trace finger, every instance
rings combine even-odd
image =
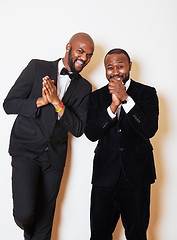
[[[115,85],[115,83],[113,82],[109,82],[108,86],[110,87],[114,87]]]
[[[46,93],[47,91],[45,87],[43,87],[42,90],[42,96],[46,97]]]
[[[115,82],[122,81],[122,78],[118,76],[115,76],[111,78],[110,81],[111,82]]]
[[[53,88],[50,82],[48,80],[45,85],[46,88],[50,94],[53,92]]]
[[[46,80],[50,80],[50,77],[49,76],[45,76],[44,79]]]
[[[119,88],[119,84],[117,83],[110,83],[108,86],[109,89],[118,89]]]
[[[121,83],[120,79],[119,81],[117,80],[112,80],[114,81],[110,81],[109,84],[112,85],[116,85]]]
[[[46,83],[51,84],[51,83],[54,84],[54,80],[52,80],[47,76],[46,76],[41,80],[43,80],[43,84],[45,87]]]
[[[51,93],[56,92],[56,86],[52,83],[53,79],[52,81],[49,82],[48,80],[47,84],[49,85],[47,85],[50,90]]]
[[[116,90],[114,89],[109,89],[109,93],[111,94],[116,93]]]
[[[110,81],[110,82],[115,83],[121,80],[119,77],[119,79],[117,78],[112,78]]]
[[[49,84],[47,85],[51,88],[55,86],[54,84],[54,80],[46,79],[45,80],[45,84]]]
[[[47,76],[46,76],[42,78],[43,82],[45,82],[49,79],[51,79]]]
[[[113,89],[113,87],[109,85],[108,87],[109,91]]]
[[[50,94],[49,90],[45,87],[43,89],[45,95],[47,96],[51,95]]]

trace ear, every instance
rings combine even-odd
[[[66,50],[68,53],[71,48],[71,44],[69,42],[66,46]]]
[[[129,67],[129,71],[131,71],[132,63],[133,62],[130,62]]]

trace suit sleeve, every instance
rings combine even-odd
[[[107,110],[107,106],[106,105],[103,109],[103,103],[101,97],[97,95],[94,93],[93,92],[90,96],[89,101],[88,113],[87,122],[85,130],[85,134],[89,140],[93,141],[97,141],[98,140],[106,134],[114,123],[115,123],[116,119],[117,118],[113,118],[113,120],[109,115]]]
[[[155,88],[151,88],[150,87],[142,89],[141,93],[140,102],[136,103],[136,99],[135,102],[135,106],[127,113],[127,117],[129,122],[135,131],[142,137],[146,139],[148,139],[154,136],[158,128],[158,120],[159,110],[158,99]]]
[[[90,93],[92,89],[92,86],[89,84],[87,87],[87,88],[84,95],[83,96],[81,100],[80,98],[80,102],[78,105],[74,110],[70,108],[65,105],[65,110],[63,115],[60,120],[59,120],[62,125],[76,137],[80,137],[84,132],[85,127],[86,123],[88,107],[89,92]]]
[[[31,60],[27,67],[23,70],[21,74],[9,92],[3,104],[4,109],[7,114],[16,114],[27,117],[34,118],[35,118],[36,114],[36,102],[37,98],[29,98],[31,91],[33,87],[33,83],[36,70],[36,62],[33,60]]]

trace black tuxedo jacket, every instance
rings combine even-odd
[[[36,109],[36,100],[42,96],[42,78],[47,75],[57,84],[58,63],[59,60],[50,62],[41,60],[32,60],[23,71],[8,94],[3,105],[7,114],[18,114],[12,129],[9,150],[10,155],[15,156],[24,156],[28,158],[34,158],[40,155],[48,145],[50,159],[51,163],[57,168],[64,168],[67,150],[68,130],[75,136],[78,137],[83,134],[86,122],[87,114],[88,96],[91,91],[91,84],[79,75],[77,79],[72,80],[62,100],[65,106],[65,110],[63,115],[60,120],[57,120],[57,115],[52,104],[49,104],[38,109]]]
[[[94,159],[92,183],[97,186],[113,186],[118,180],[121,168],[123,170],[127,178],[130,183],[140,183],[145,184],[154,182],[156,177],[152,148],[149,138],[153,137],[158,128],[158,99],[154,88],[141,84],[131,80],[131,83],[127,91],[128,95],[132,97],[135,102],[135,106],[126,114],[122,106],[120,116],[118,121],[117,118],[112,119],[107,112],[107,107],[111,105],[112,99],[108,89],[108,85],[90,94],[88,115],[85,133],[88,138],[92,141],[98,141],[97,148],[96,146]]]

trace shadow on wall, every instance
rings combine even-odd
[[[156,134],[151,140],[154,150],[154,155],[156,170],[157,178],[156,183],[152,185],[151,192],[150,218],[150,222],[148,230],[148,238],[152,240],[160,240],[160,236],[158,236],[158,228],[162,214],[163,209],[162,204],[163,188],[165,180],[165,175],[163,162],[164,162],[162,151],[163,147],[163,139],[164,141],[166,135],[169,130],[169,126],[167,116],[168,116],[166,103],[164,98],[158,94],[158,89],[156,89],[157,91],[159,102],[159,125],[158,130]],[[139,63],[133,61],[132,72],[131,77],[136,81],[141,82],[140,77],[140,68],[138,64]]]
[[[165,100],[163,97],[158,95],[159,99],[159,107],[160,111],[159,122],[159,127],[158,131],[155,136],[152,140],[152,144],[154,149],[155,165],[156,163],[157,178],[156,183],[152,185],[151,207],[151,213],[150,224],[148,233],[149,239],[154,240],[160,240],[160,236],[158,236],[158,226],[159,226],[162,215],[163,209],[162,203],[163,195],[163,188],[165,181],[165,173],[163,163],[164,161],[162,152],[163,146],[163,139],[164,141],[166,135],[169,130],[169,126],[167,116],[169,116],[167,112],[167,108]]]
[[[68,183],[71,170],[72,160],[72,136],[73,135],[69,134],[68,143],[68,149],[66,163],[62,180],[58,196],[57,200],[56,205],[54,220],[52,234],[52,239],[59,239],[60,225],[61,227],[62,217],[61,219],[62,213],[62,205],[65,199],[65,195],[67,188]],[[94,54],[91,60],[91,61],[81,73],[81,75],[89,81],[90,77],[90,74],[95,71],[95,70],[101,62],[102,63],[104,55],[104,53],[103,49],[99,46],[95,46],[95,49]],[[92,90],[95,90],[95,88],[96,87],[92,86]],[[92,85],[91,81],[90,82]],[[89,221],[88,224],[89,226]]]
[[[104,50],[101,46],[97,45],[95,47],[94,54],[90,62],[82,72],[82,74],[84,77],[85,78],[92,84],[92,91],[95,91],[96,89],[96,88],[90,80],[90,73],[94,73],[94,71],[98,68],[100,64],[103,64],[105,54],[106,54]],[[96,81],[99,81],[99,79],[96,79]]]
[[[138,82],[143,83],[140,78],[140,67],[138,63],[139,62],[137,62],[134,60],[132,60],[132,66],[131,75],[130,75],[132,79]]]
[[[72,150],[71,142],[72,140],[72,136],[70,133],[68,136],[68,149],[66,163],[62,180],[58,196],[56,204],[55,214],[54,219],[53,227],[52,231],[52,235],[51,239],[59,239],[60,224],[62,220],[61,218],[62,214],[61,215],[62,209],[62,204],[64,200],[65,196],[65,194],[67,187],[69,177],[71,169]]]

